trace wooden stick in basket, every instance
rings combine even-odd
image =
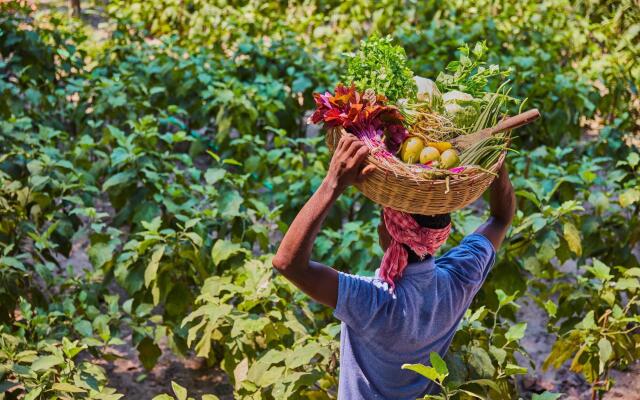
[[[479,131],[466,135],[461,135],[451,140],[452,145],[462,150],[467,148],[472,145],[497,133],[511,130],[530,123],[536,120],[541,115],[537,109],[532,109],[522,113],[505,119],[501,121],[493,127],[483,129]]]

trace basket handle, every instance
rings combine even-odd
[[[534,121],[540,117],[540,112],[536,109],[532,109],[511,117],[509,117],[501,121],[493,127],[489,128],[492,134],[493,134],[517,128],[524,125],[528,124]]]
[[[534,121],[540,117],[540,112],[536,109],[532,109],[504,119],[492,127],[486,128],[467,135],[461,135],[453,139],[451,143],[460,149],[464,149],[497,133],[517,128],[530,123]]]

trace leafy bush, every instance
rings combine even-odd
[[[498,399],[523,397],[516,380],[537,365],[519,365],[527,356],[519,341],[528,332],[515,311],[525,298],[547,311],[555,343],[545,366],[558,369],[565,361],[590,384],[595,395],[611,388],[610,369],[624,368],[638,358],[638,257],[640,202],[638,149],[631,146],[638,133],[638,13],[632,0],[587,2],[569,0],[533,2],[420,2],[398,5],[396,1],[287,2],[219,2],[162,0],[155,2],[110,1],[103,16],[106,23],[97,28],[42,4],[37,12],[21,1],[0,4],[0,394],[7,397],[120,399],[92,359],[104,357],[104,347],[123,343],[128,331],[144,366],[152,369],[161,353],[160,342],[166,340],[173,352],[203,356],[210,365],[221,365],[233,382],[236,396],[251,398],[334,398],[337,389],[337,325],[329,310],[310,301],[269,267],[270,253],[303,203],[320,183],[330,157],[322,136],[304,126],[305,113],[313,107],[312,92],[331,89],[348,70],[345,53],[354,49],[359,41],[374,33],[405,48],[408,66],[419,75],[432,77],[451,60],[465,56],[464,43],[482,42],[490,64],[512,66],[513,95],[542,110],[543,121],[518,132],[515,144],[522,152],[509,158],[519,209],[493,271],[460,326],[444,364],[435,358],[415,367],[447,389],[440,397],[464,398],[472,394]],[[353,189],[338,200],[315,247],[315,256],[340,269],[356,273],[372,273],[382,254],[376,245],[379,208]],[[478,226],[487,214],[474,207],[455,213],[450,248]],[[187,390],[174,384],[175,398],[188,398]],[[533,395],[534,399],[553,399],[556,394]],[[86,263],[73,257],[86,252]]]

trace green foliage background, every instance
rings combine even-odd
[[[542,110],[543,120],[518,131],[514,146],[522,151],[508,159],[518,197],[518,213],[495,268],[462,323],[446,359],[451,397],[522,398],[516,377],[533,371],[519,342],[526,334],[526,321],[518,321],[516,311],[524,297],[542,307],[549,316],[548,329],[557,340],[545,366],[558,369],[566,360],[599,394],[610,388],[609,369],[626,367],[639,358],[640,198],[639,179],[640,83],[640,14],[635,1],[447,1],[212,1],[196,0],[84,2],[85,20],[72,19],[57,8],[14,2],[0,3],[0,397],[34,399],[71,398],[116,399],[120,397],[90,358],[102,358],[107,346],[121,344],[127,331],[146,368],[152,368],[162,351],[157,344],[166,339],[172,352],[202,356],[228,373],[238,399],[335,398],[337,385],[339,327],[328,309],[312,302],[270,269],[270,257],[287,225],[324,176],[330,156],[321,136],[308,135],[304,115],[313,108],[312,92],[332,89],[345,66],[344,52],[353,51],[359,40],[371,34],[391,35],[403,46],[415,74],[435,78],[463,44],[486,40],[491,63],[513,67],[513,95]],[[377,244],[378,208],[353,189],[339,199],[315,247],[315,257],[344,271],[371,274],[382,256]],[[478,206],[455,213],[451,247],[483,221],[485,210]],[[88,254],[89,266],[68,261],[80,246]],[[176,397],[186,398],[186,390],[175,385]]]

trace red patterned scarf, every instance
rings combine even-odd
[[[407,246],[422,258],[428,254],[433,255],[441,245],[445,243],[449,235],[451,228],[451,223],[440,229],[425,228],[420,226],[410,214],[388,208],[383,208],[383,217],[387,231],[390,235],[392,240],[383,257],[379,274],[381,279],[387,282],[393,288],[395,288],[395,280],[401,277],[403,272],[407,265],[408,261],[408,253],[403,244]]]

